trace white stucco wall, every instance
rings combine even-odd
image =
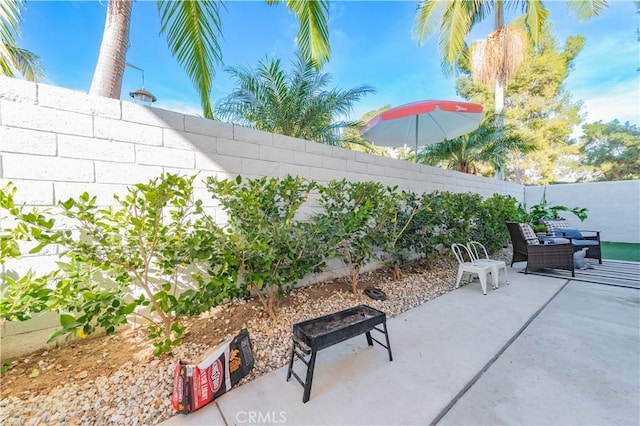
[[[520,201],[523,197],[523,186],[378,156],[256,130],[117,100],[97,97],[53,86],[0,77],[0,187],[11,180],[18,188],[17,201],[30,206],[51,206],[85,191],[97,196],[100,204],[114,204],[113,194],[123,194],[128,185],[147,181],[164,171],[188,175],[197,174],[195,195],[214,208],[203,182],[207,176],[234,177],[239,174],[246,177],[298,175],[324,183],[335,178],[356,181],[377,181],[419,193],[432,191],[473,192],[489,197],[495,193],[510,194]],[[47,269],[53,258],[45,259],[41,256],[33,256],[9,266],[21,273],[30,268]]]

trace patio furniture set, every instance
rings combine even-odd
[[[543,234],[536,234],[529,224],[512,222],[506,223],[511,238],[513,251],[511,266],[515,263],[523,261],[527,262],[524,272],[527,273],[543,269],[559,269],[571,272],[571,276],[575,278],[575,269],[579,266],[575,257],[582,254],[576,252],[586,251],[585,257],[597,260],[602,265],[602,257],[599,231],[579,230],[571,227],[570,223],[565,220],[543,220],[548,231]],[[477,277],[480,282],[483,294],[487,295],[487,282],[490,276],[492,280],[492,289],[498,289],[498,275],[500,270],[504,270],[506,284],[508,280],[506,263],[502,261],[489,259],[486,250],[482,244],[478,242],[472,241],[466,244],[455,243],[451,247],[459,264],[455,288],[459,287],[463,277],[473,278]]]
[[[546,268],[568,270],[574,278],[575,276],[574,253],[587,248],[586,257],[593,259],[597,259],[599,264],[602,264],[601,244],[599,231],[579,230],[571,227],[567,220],[546,220],[542,222],[547,226],[547,235],[536,235],[529,224],[509,222],[507,224],[513,247],[513,254],[511,265],[516,262],[526,261],[525,273]]]

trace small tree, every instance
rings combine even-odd
[[[277,304],[278,299],[291,290],[294,284],[310,272],[318,271],[323,264],[324,251],[320,245],[321,234],[325,231],[314,223],[301,220],[297,214],[316,184],[303,178],[287,176],[282,179],[270,178],[266,177],[243,181],[239,175],[235,180],[220,180],[213,178],[207,179],[207,188],[229,216],[226,231],[227,236],[225,250],[235,261],[233,267],[239,283],[256,294],[268,315],[275,321]]]
[[[526,153],[533,152],[536,148],[532,139],[524,136],[514,131],[513,127],[508,125],[503,128],[497,127],[495,116],[491,116],[483,121],[479,128],[467,134],[436,144],[425,146],[418,155],[419,162],[435,166],[441,165],[449,169],[471,174],[489,175],[502,170],[509,156],[515,153]]]
[[[384,245],[380,238],[380,231],[389,217],[384,214],[384,203],[385,189],[382,184],[375,182],[349,182],[344,179],[340,181],[332,180],[328,185],[320,187],[320,204],[324,207],[324,212],[316,217],[317,221],[330,224],[332,230],[327,239],[331,256],[340,259],[348,269],[353,293],[357,292],[358,277],[362,268],[374,258],[376,245],[380,247]]]
[[[505,222],[511,220],[517,209],[517,201],[514,197],[505,195],[495,194],[492,197],[482,200],[478,206],[476,211],[477,219],[477,225],[468,239],[481,242],[490,253],[500,249],[509,241],[509,234]]]
[[[129,187],[127,196],[116,197],[119,207],[99,208],[94,197],[87,193],[60,203],[61,213],[71,220],[72,229],[55,229],[53,219],[46,220],[43,215],[23,212],[14,206],[9,211],[18,223],[11,234],[18,239],[37,242],[34,253],[51,244],[59,244],[63,250],[62,255],[68,262],[59,264],[59,269],[47,276],[48,286],[43,288],[38,280],[27,285],[46,301],[36,309],[59,311],[62,329],[54,335],[90,334],[102,326],[108,334],[114,332],[117,326],[127,322],[127,316],[133,314],[146,319],[156,355],[170,351],[171,347],[178,344],[185,329],[179,322],[179,316],[197,314],[237,292],[225,275],[225,267],[204,271],[196,266],[199,259],[222,265],[225,259],[214,250],[222,235],[202,209],[201,202],[192,199],[194,177],[186,178],[171,174],[164,174],[148,183]],[[12,286],[8,295],[24,299],[2,311],[2,317],[11,318],[16,314],[10,311],[26,303],[30,310],[34,305]],[[211,256],[216,257],[216,262],[211,262]]]
[[[400,269],[401,265],[409,260],[412,254],[416,253],[415,248],[415,230],[413,226],[415,217],[423,207],[420,199],[415,193],[406,191],[398,192],[397,187],[388,187],[383,198],[383,215],[388,216],[389,220],[384,220],[384,224],[381,229],[380,236],[380,241],[381,247],[385,254],[384,258],[385,262],[393,271],[394,279],[398,280],[401,276]]]

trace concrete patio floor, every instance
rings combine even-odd
[[[364,335],[319,351],[309,403],[302,403],[302,387],[293,379],[286,383],[286,366],[231,391],[199,410],[188,415],[177,415],[162,424],[173,425],[291,424],[298,425],[513,424],[557,425],[562,424],[640,424],[640,293],[637,289],[616,287],[519,273],[522,263],[509,270],[510,285],[501,284],[500,288],[483,297],[478,281],[449,293],[387,321],[394,360],[390,363],[385,349],[378,346],[368,347]],[[302,372],[302,362],[296,361],[297,371]]]

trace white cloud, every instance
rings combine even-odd
[[[628,121],[632,124],[640,125],[640,82],[638,78],[636,79],[622,82],[610,87],[604,93],[600,88],[596,88],[579,93],[573,93],[577,97],[583,99],[584,103],[584,109],[587,114],[586,122],[592,122],[600,120],[607,122],[617,118],[622,124]]]

